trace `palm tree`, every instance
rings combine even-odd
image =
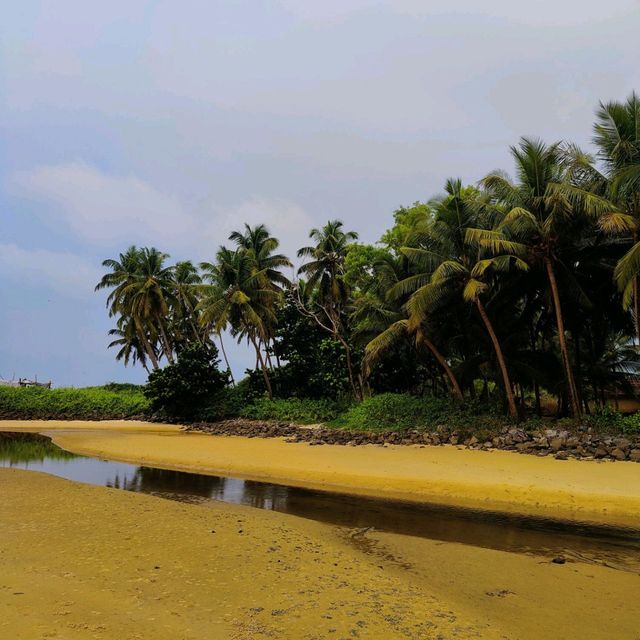
[[[142,250],[132,245],[125,252],[120,254],[118,259],[107,259],[101,264],[110,270],[95,287],[96,291],[106,288],[111,289],[106,302],[111,317],[118,315],[132,319],[139,341],[152,364],[153,369],[157,369],[159,365],[154,344],[156,335],[140,316],[134,316],[132,306],[132,299],[140,278]]]
[[[478,230],[473,239],[490,251],[508,253],[515,250],[532,266],[542,268],[547,278],[555,313],[558,339],[572,412],[578,418],[582,411],[566,339],[566,332],[557,271],[561,270],[565,280],[573,282],[573,265],[564,264],[562,252],[575,239],[576,227],[588,221],[602,221],[610,218],[614,208],[606,199],[568,181],[561,144],[557,143],[547,145],[538,140],[522,138],[519,144],[510,149],[516,164],[517,181],[513,182],[500,172],[489,174],[481,182],[497,207],[496,212],[506,212],[494,230]]]
[[[197,309],[198,299],[198,291],[202,281],[197,269],[191,261],[180,261],[175,264],[172,270],[172,327],[175,333],[179,333],[188,336],[188,341],[193,340],[202,344],[205,339],[199,326]]]
[[[293,267],[291,261],[283,254],[274,254],[279,246],[279,240],[271,235],[264,223],[253,227],[245,223],[244,232],[234,231],[229,237],[253,262],[254,273],[260,272],[264,287],[270,288],[278,294],[273,301],[275,305],[283,300],[284,291],[291,287],[291,282],[280,270],[286,267]],[[264,340],[266,357],[271,366],[271,356],[275,327],[271,321],[264,317],[265,325],[265,336]]]
[[[117,323],[117,327],[109,331],[108,335],[117,337],[109,343],[108,348],[119,347],[116,357],[117,361],[123,360],[126,367],[130,361],[135,365],[138,361],[148,373],[149,372],[145,350],[141,342],[134,322],[129,318],[120,317]]]
[[[203,271],[203,280],[210,284],[202,287],[202,298],[198,306],[203,325],[211,327],[218,335],[229,326],[232,334],[240,340],[246,338],[255,349],[256,357],[262,371],[265,384],[269,397],[273,398],[273,394],[266,363],[259,344],[267,339],[267,323],[275,323],[274,300],[278,294],[271,288],[265,285],[265,271],[255,271],[253,258],[246,252],[241,250],[231,250],[222,246],[217,253],[215,263],[202,262],[200,266]]]
[[[341,343],[345,351],[349,381],[354,397],[360,397],[355,381],[350,348],[345,336],[344,314],[350,297],[350,289],[344,277],[345,273],[344,265],[349,244],[357,239],[357,233],[352,231],[343,232],[343,221],[333,220],[320,229],[316,228],[312,229],[309,236],[316,244],[301,248],[298,252],[298,257],[311,258],[298,269],[298,273],[307,276],[306,289],[313,292],[312,301],[313,307],[305,305],[298,294],[297,301],[300,311],[309,317]]]
[[[373,264],[373,276],[370,281],[370,286],[354,302],[354,308],[350,319],[354,326],[354,333],[358,336],[368,336],[363,362],[365,378],[369,375],[373,366],[405,340],[413,338],[415,347],[425,346],[430,352],[444,371],[452,391],[457,400],[463,401],[464,397],[457,379],[450,365],[433,341],[431,324],[426,318],[422,324],[411,330],[405,307],[406,300],[400,300],[389,294],[394,287],[409,276],[407,261],[403,255],[395,256],[387,252]]]
[[[626,308],[632,306],[637,344],[640,346],[640,296],[638,278],[640,271],[640,245],[638,241],[637,229],[640,222],[640,98],[634,91],[624,103],[616,102],[600,103],[594,126],[594,141],[598,149],[598,159],[603,163],[603,173],[598,173],[591,162],[589,174],[599,176],[604,192],[619,208],[625,215],[617,214],[615,231],[625,231],[630,234],[633,245],[620,261],[615,272],[615,278],[619,287],[623,292],[623,303]]]
[[[525,271],[528,267],[519,257],[507,254],[484,257],[474,238],[468,232],[482,222],[473,205],[476,193],[464,188],[460,180],[448,180],[445,187],[446,197],[437,204],[434,222],[418,227],[414,233],[414,246],[401,248],[403,252],[416,267],[416,273],[400,282],[392,290],[395,295],[411,294],[406,306],[408,313],[407,330],[418,332],[431,315],[460,299],[474,304],[491,340],[501,374],[510,416],[517,417],[517,409],[507,365],[500,342],[482,300],[482,295],[490,290],[492,277],[497,273],[510,271],[514,267]],[[513,244],[507,248],[513,254],[516,248]],[[504,249],[508,243],[503,241]]]

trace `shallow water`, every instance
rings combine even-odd
[[[36,434],[0,432],[0,467],[11,467],[44,472],[74,481],[150,494],[179,501],[202,504],[215,500],[282,512],[353,529],[372,527],[378,530],[519,553],[539,555],[548,558],[560,556],[640,573],[640,530],[594,526],[547,519],[499,514],[435,505],[425,505],[312,490],[254,481],[169,470],[75,455],[60,449],[47,438]]]

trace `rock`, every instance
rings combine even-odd
[[[560,451],[555,454],[555,459],[560,460],[567,460],[569,456],[567,451]]]
[[[616,448],[611,451],[611,455],[614,459],[619,460],[625,460],[626,458],[626,454],[623,450],[619,448]]]
[[[608,454],[606,448],[601,445],[595,449],[594,456],[596,459],[600,459],[605,458]]]
[[[564,439],[559,437],[554,437],[556,438],[551,439],[549,445],[552,450],[558,452],[563,447],[564,443]]]
[[[555,557],[552,559],[552,563],[561,565],[566,563],[566,559],[562,556],[557,556],[559,557]]]
[[[637,449],[632,449],[629,454],[629,460],[633,461],[634,462],[640,462],[640,448],[635,448]]]

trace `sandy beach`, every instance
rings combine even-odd
[[[560,566],[543,557],[375,531],[366,534],[285,514],[216,502],[204,506],[178,503],[155,497],[77,483],[34,472],[0,468],[0,636],[20,640],[44,639],[167,640],[282,638],[287,639],[470,639],[505,640],[638,639],[640,574],[574,560]],[[501,452],[466,451],[451,447],[314,447],[282,441],[185,434],[176,426],[139,423],[2,422],[0,429],[48,432],[59,445],[71,451],[139,463],[359,493],[558,517],[562,515],[597,522],[637,525],[640,512],[640,464],[559,461]]]
[[[313,446],[302,443],[287,443],[280,439],[223,437],[181,432],[177,426],[127,422],[111,422],[1,421],[0,429],[47,432],[59,446],[73,452],[130,462],[307,487],[408,500],[613,525],[640,527],[640,464],[628,462],[563,461],[500,451],[484,452],[453,447],[373,446],[348,447],[331,445]]]
[[[636,640],[639,612],[640,575],[579,563],[556,565],[540,558],[381,533],[352,538],[349,531],[286,515],[219,503],[208,506],[187,505],[133,493],[79,484],[38,473],[0,469],[0,549],[3,570],[0,579],[0,637],[24,640],[44,638],[126,640],[166,640],[282,638],[313,640],[324,638],[394,638],[519,640],[580,638]]]

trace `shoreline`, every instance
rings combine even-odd
[[[329,491],[530,516],[548,517],[592,524],[640,528],[640,466],[630,462],[559,461],[549,457],[523,456],[512,452],[459,449],[453,446],[425,447],[403,445],[346,447],[334,445],[313,446],[276,439],[217,436],[183,432],[178,426],[147,423],[88,423],[14,422],[0,422],[0,429],[45,432],[61,447],[75,453],[164,468],[241,478]]]

